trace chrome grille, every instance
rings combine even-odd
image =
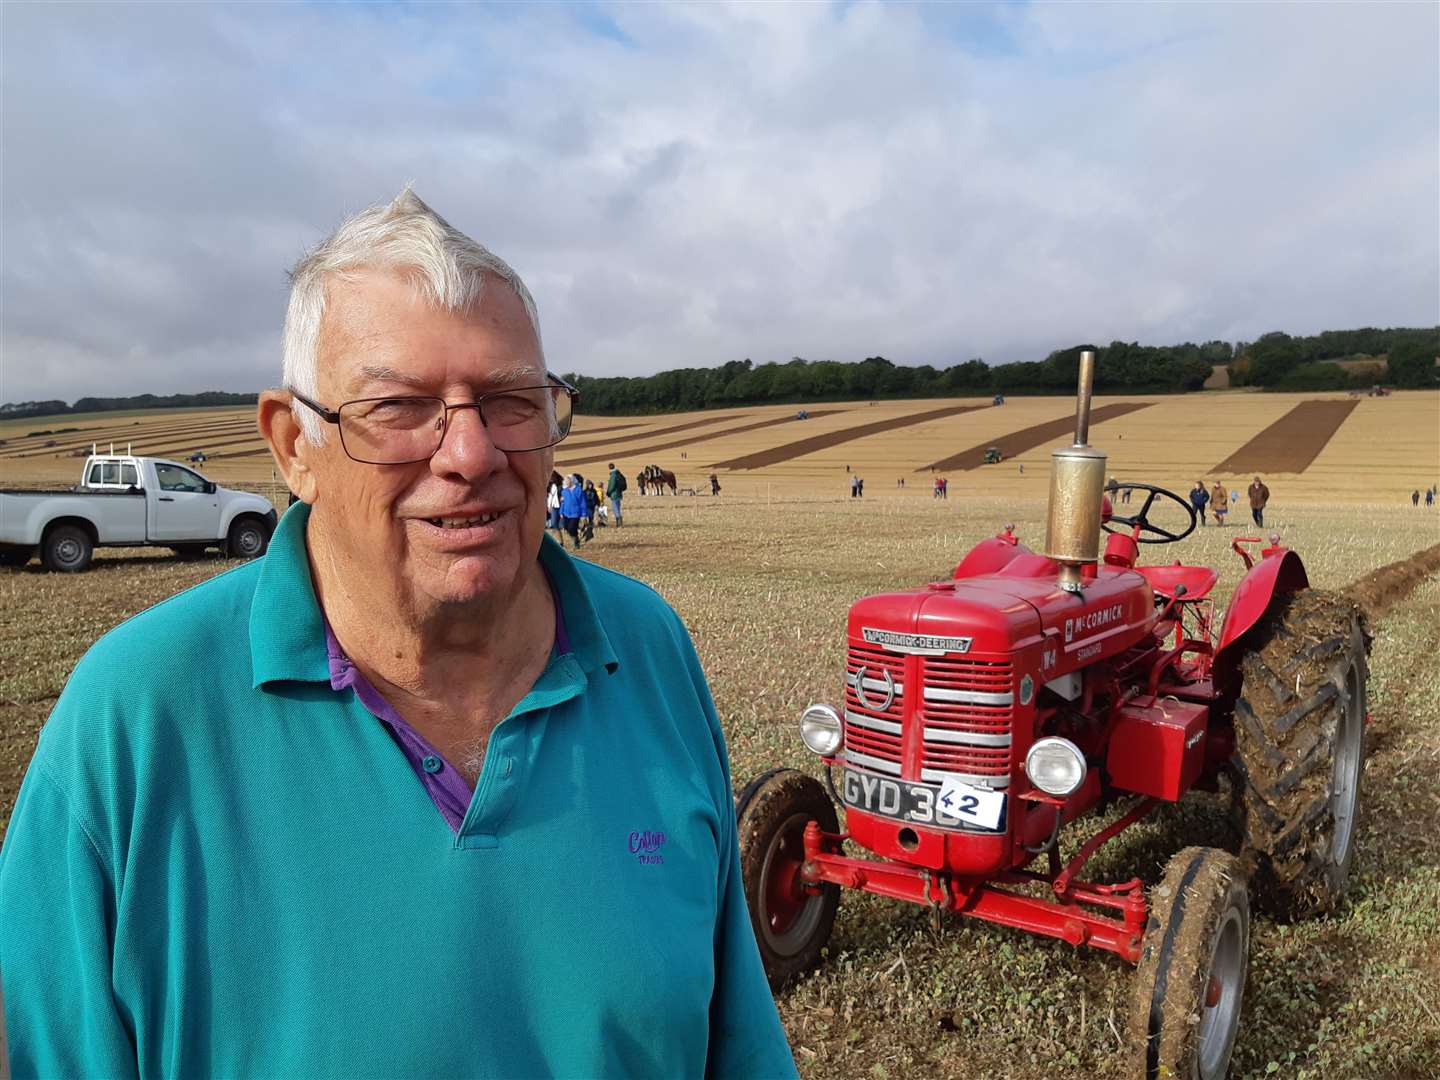
[[[941,779],[939,774],[958,773],[978,777],[1009,778],[1014,704],[1013,665],[1008,661],[993,661],[967,657],[925,657],[922,661],[924,692],[920,707],[923,720],[922,776],[926,779]]]
[[[922,724],[921,779],[939,783],[948,774],[996,788],[1009,784],[1015,690],[1012,663],[957,656],[919,658],[923,690],[910,706],[911,722]],[[898,775],[902,761],[903,717],[906,711],[905,657],[865,644],[850,644],[846,666],[844,744],[847,758],[861,768]]]
[[[898,774],[901,757],[902,730],[901,722],[904,705],[904,657],[864,644],[851,644],[847,658],[845,686],[845,749],[848,758],[861,767]],[[888,691],[891,699],[886,707],[880,708]]]

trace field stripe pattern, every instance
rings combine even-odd
[[[573,444],[571,449],[576,450],[600,447],[610,447],[683,431],[690,431],[697,427],[711,425],[743,418],[746,414],[737,415],[723,415],[704,417],[679,424],[611,439],[602,439]]]
[[[1071,414],[1040,424],[1031,426],[985,442],[915,470],[920,473],[935,470],[950,470],[969,471],[983,466],[985,453],[991,446],[1001,450],[1002,459],[1009,459],[1074,431],[1075,417]],[[1116,403],[1092,409],[1090,421],[1093,425],[1149,407],[1153,403]]]
[[[1354,400],[1317,400],[1302,402],[1258,434],[1229,457],[1214,467],[1211,472],[1236,473],[1302,473],[1312,463],[1360,402]]]
[[[744,456],[712,464],[710,468],[722,468],[734,470],[752,470],[776,464],[872,435],[991,407],[987,405],[969,405],[943,408],[881,420],[815,436]],[[812,417],[822,415],[811,412]]]
[[[793,414],[785,416],[706,433],[699,439],[687,438],[621,452],[628,457],[636,457],[691,444],[698,441],[708,441],[788,423],[796,422]],[[606,460],[617,455],[610,451],[587,457],[568,459],[556,462],[556,468],[566,468]],[[833,409],[809,412],[810,419],[817,418],[845,411]],[[584,448],[578,445],[576,449]]]

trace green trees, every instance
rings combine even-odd
[[[1388,361],[1390,381],[1397,387],[1414,388],[1434,387],[1440,384],[1440,370],[1436,366],[1437,357],[1440,357],[1440,332],[1411,335],[1396,341],[1390,348]]]

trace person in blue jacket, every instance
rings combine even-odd
[[[302,499],[282,517],[267,554],[164,601],[104,635],[78,663],[42,732],[0,851],[0,970],[10,1067],[15,1077],[795,1077],[795,1069],[759,957],[741,883],[731,780],[721,726],[693,645],[681,619],[645,584],[571,556],[545,533],[545,495],[556,444],[569,433],[576,391],[547,370],[531,295],[509,265],[444,221],[410,191],[350,219],[296,266],[284,336],[284,388],[262,394],[258,421],[288,488]]]
[[[563,531],[571,537],[577,551],[582,542],[579,532],[580,520],[586,517],[587,507],[583,489],[578,474],[565,476],[561,499],[561,512]]]

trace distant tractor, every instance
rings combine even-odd
[[[1129,1017],[1135,1076],[1224,1077],[1237,1036],[1245,985],[1252,902],[1286,919],[1332,910],[1345,894],[1355,846],[1364,758],[1368,639],[1361,614],[1344,596],[1311,589],[1301,559],[1273,534],[1257,561],[1236,537],[1231,546],[1248,567],[1216,632],[1213,568],[1172,563],[1139,567],[1140,545],[1178,543],[1196,528],[1196,514],[1182,495],[1149,484],[1128,484],[1147,496],[1134,516],[1117,515],[1104,495],[1106,455],[1087,444],[1094,355],[1085,351],[1081,361],[1075,445],[1054,451],[1045,554],[1033,552],[1008,528],[971,549],[949,579],[860,599],[848,611],[846,673],[840,705],[813,704],[800,715],[801,740],[822,762],[826,783],[789,767],[766,771],[742,790],[737,805],[744,886],[763,962],[776,988],[818,963],[835,921],[842,888],[858,890],[951,912],[1113,952],[1139,968]],[[1114,883],[1083,882],[1079,875],[1097,849],[1160,807],[1196,790],[1218,792],[1224,777],[1233,796],[1238,852],[1191,845],[1173,854],[1148,896],[1140,877]],[[1093,812],[1105,812],[1082,843],[1062,845],[1062,833]],[[1185,525],[1169,527],[1151,518],[1158,499],[1173,504]]]
[[[1393,392],[1392,388],[1377,384],[1373,386],[1369,392],[1369,396],[1378,397],[1390,396]]]
[[[997,464],[1001,462],[1003,457],[1001,450],[995,446],[991,446],[985,451],[984,460],[984,464]]]

